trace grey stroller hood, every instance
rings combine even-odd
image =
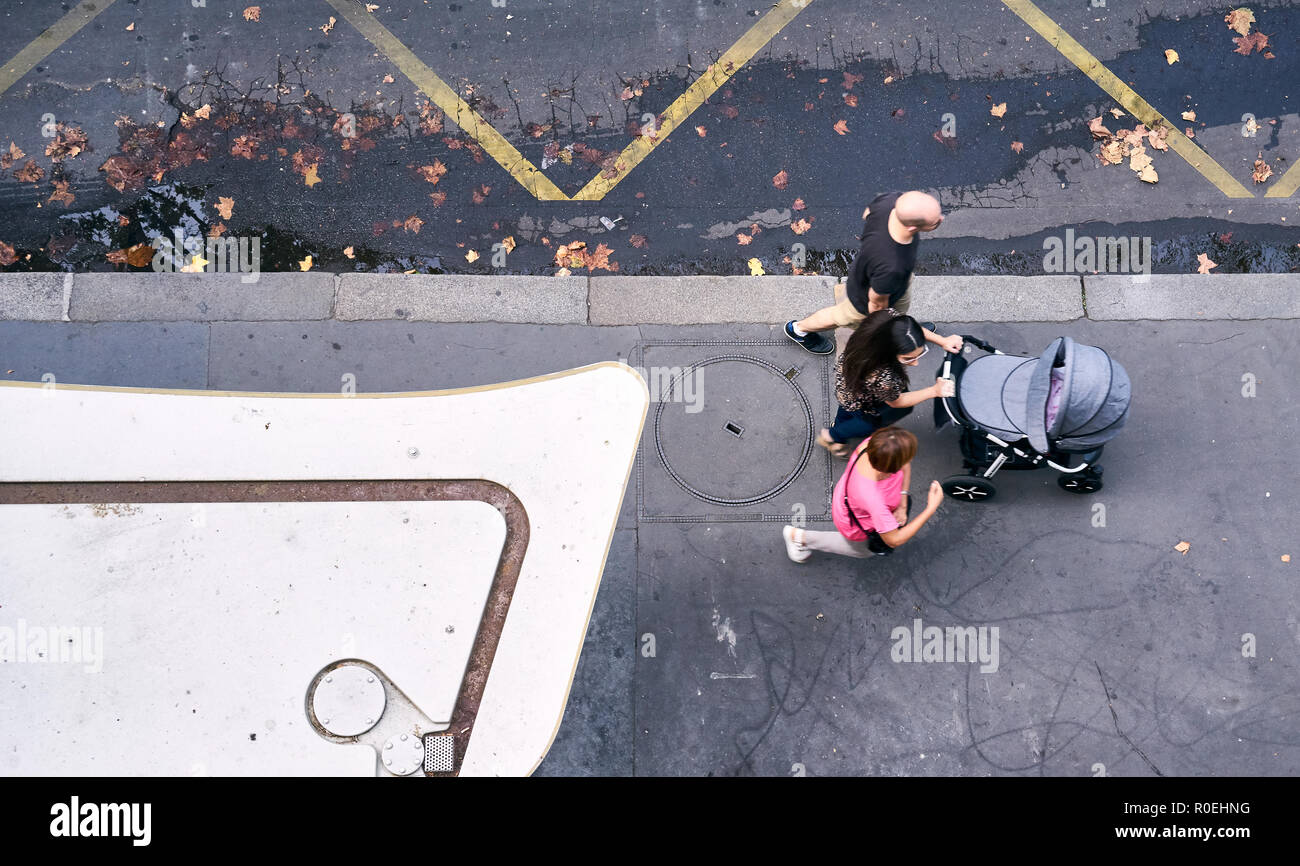
[[[1001,354],[983,356],[970,364],[959,379],[958,399],[971,420],[994,435],[1012,441],[1026,436],[1034,449],[1044,454],[1050,450],[1081,452],[1101,446],[1119,433],[1127,418],[1130,401],[1130,381],[1123,367],[1098,348],[1079,344],[1067,337],[1057,337],[1037,359]]]

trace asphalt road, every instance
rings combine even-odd
[[[1147,149],[1159,181],[1145,184],[1127,164],[1103,165],[1087,122],[1101,116],[1111,132],[1134,127],[1134,115],[1079,68],[1080,54],[1059,51],[1014,11],[1024,3],[861,4],[850,0],[813,0],[771,33],[753,35],[779,9],[720,0],[666,0],[619,9],[592,2],[381,3],[371,12],[355,0],[262,3],[250,21],[245,0],[152,5],[110,0],[91,21],[0,91],[0,149],[13,142],[25,155],[0,175],[0,240],[17,248],[13,269],[110,269],[107,254],[175,231],[261,237],[265,269],[313,268],[488,273],[552,273],[559,244],[605,244],[610,254],[583,263],[600,273],[749,273],[751,258],[769,273],[790,273],[803,243],[806,271],[840,272],[855,247],[862,206],[878,191],[910,187],[934,190],[950,216],[921,251],[922,273],[1042,273],[1044,239],[1065,233],[1152,238],[1155,271],[1192,272],[1204,252],[1224,271],[1290,271],[1300,267],[1300,203],[1288,172],[1300,151],[1300,120],[1289,91],[1300,78],[1300,13],[1291,2],[1258,7],[1251,32],[1267,35],[1267,47],[1238,54],[1221,6],[1199,2],[1159,2],[1136,7],[1043,0],[1041,11],[1178,129],[1191,129],[1199,170],[1175,150]],[[8,0],[0,11],[0,58],[16,57],[46,29],[84,7]],[[522,157],[555,185],[559,200],[541,200],[519,180]],[[85,132],[84,151],[47,156],[59,124]],[[709,66],[737,43],[748,48],[750,62]],[[690,100],[693,82],[718,78],[707,99]],[[684,98],[675,129],[661,137],[665,113]],[[390,36],[371,40],[355,22],[379,22]],[[424,103],[437,81],[451,114]],[[598,199],[570,199],[603,176]],[[1258,158],[1274,173],[1261,184],[1251,179]],[[639,156],[624,151],[639,141],[657,143]],[[232,201],[229,218],[217,212],[222,197]]]

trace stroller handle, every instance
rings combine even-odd
[[[969,343],[974,345],[985,352],[992,353],[999,352],[996,348],[987,342],[974,336],[962,334],[962,339],[964,343]]]

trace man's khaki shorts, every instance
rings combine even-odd
[[[832,309],[832,314],[837,327],[855,328],[866,318],[866,314],[859,311],[847,297],[845,284],[841,282],[835,285],[834,294],[837,302]],[[901,315],[907,315],[910,305],[910,292],[904,292],[892,305],[893,309]]]

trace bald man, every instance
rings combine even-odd
[[[802,320],[788,322],[785,327],[786,335],[814,354],[834,354],[835,341],[821,332],[840,327],[856,328],[870,313],[889,307],[904,315],[909,309],[908,289],[917,258],[920,232],[936,230],[943,220],[940,204],[933,196],[919,191],[881,194],[873,200],[863,214],[865,222],[860,250],[854,259],[846,282],[836,286],[837,304],[820,310]],[[942,337],[927,329],[925,338],[948,351],[958,351],[962,345],[960,336]]]

